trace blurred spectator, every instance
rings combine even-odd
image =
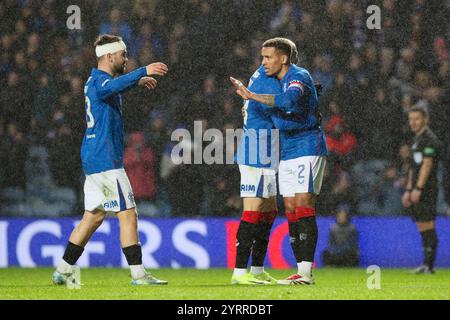
[[[348,75],[347,80],[350,86],[354,87],[358,86],[361,82],[366,80],[367,78],[367,72],[364,67],[362,60],[359,54],[355,53],[353,53],[350,57],[348,63],[347,69],[348,71]]]
[[[404,82],[408,82],[412,79],[415,69],[415,52],[413,48],[409,47],[405,47],[400,50],[400,59],[397,61],[395,69],[395,75],[400,81]]]
[[[9,145],[6,133],[4,120],[0,117],[0,163],[4,164],[8,163],[8,151]],[[0,189],[4,187],[4,180],[7,173],[7,166],[1,165],[0,168]]]
[[[155,157],[151,148],[145,146],[144,134],[141,132],[135,132],[129,135],[127,146],[124,155],[124,165],[132,187],[135,199],[138,201],[143,200],[153,200],[156,193],[156,188],[157,188],[155,176]]]
[[[354,161],[354,155],[352,154],[357,147],[357,140],[354,134],[349,131],[342,117],[338,115],[333,115],[327,122],[324,127],[326,134],[326,139],[329,152],[329,158],[331,163],[336,163],[340,165],[344,168],[348,168]]]
[[[362,56],[364,67],[367,71],[367,75],[368,75],[371,86],[376,85],[380,82],[380,64],[379,51],[373,42],[369,42],[363,49],[365,49]]]
[[[209,193],[208,214],[216,216],[226,216],[230,217],[238,215],[241,211],[242,207],[242,201],[239,192],[238,187],[240,183],[240,175],[237,166],[224,165],[215,167],[212,175],[213,179]]]
[[[357,196],[356,191],[353,186],[351,178],[349,173],[333,166],[327,164],[324,174],[324,180],[321,192],[325,196],[320,198],[317,203],[317,211],[322,215],[331,215],[339,205],[347,205],[352,212],[356,212],[357,202]]]
[[[170,137],[168,131],[167,124],[168,126],[167,120],[165,114],[161,111],[157,110],[153,110],[150,114],[148,118],[148,124],[145,129],[144,133],[146,144],[154,153],[154,164],[155,168],[159,173],[161,166],[161,159],[165,149],[167,145],[170,141]],[[158,175],[156,179],[157,186],[161,182]]]
[[[204,194],[204,190],[205,182],[203,178],[202,169],[200,165],[179,164],[172,169],[167,177],[166,182],[170,204],[171,204],[171,214],[174,216],[183,216],[196,217],[201,214],[202,205],[202,201]]]
[[[109,21],[105,21],[100,25],[99,34],[109,34],[121,36],[124,42],[128,45],[130,45],[132,38],[132,30],[130,26],[127,22],[122,20],[122,14],[119,8],[116,7],[111,9],[109,16]]]
[[[223,128],[225,124],[231,124],[231,128],[241,127],[242,115],[238,112],[241,106],[239,103],[235,103],[234,99],[229,98],[223,100],[222,104],[222,108],[216,113],[212,122],[212,126],[216,128]]]
[[[155,11],[158,2],[151,0],[137,0],[133,1],[133,5],[132,14],[133,18],[130,22],[132,25],[134,30],[139,30],[139,27],[145,23],[154,19]]]
[[[302,11],[299,5],[296,1],[292,0],[283,0],[278,10],[271,20],[270,25],[271,32],[274,34],[293,34],[296,30],[296,26],[299,25],[302,15]]]
[[[38,80],[38,84],[37,91],[34,98],[32,106],[32,118],[36,120],[37,125],[42,129],[47,128],[50,122],[50,116],[52,112],[52,108],[54,107],[56,97],[56,93],[54,89],[50,84],[49,78],[46,74],[42,74]]]
[[[380,74],[380,82],[383,83],[387,83],[387,82],[392,75],[394,69],[395,61],[395,52],[392,48],[388,47],[382,47],[380,51],[380,59],[381,63]]]
[[[242,201],[238,187],[240,184],[240,176],[238,166],[226,164],[226,154],[225,155],[224,160],[225,164],[223,165],[219,164],[211,167],[209,175],[212,179],[212,183],[208,183],[208,213],[211,212],[215,215],[222,216],[235,216],[241,212],[242,208]],[[227,153],[234,154],[237,149],[237,141],[229,139],[226,139],[224,144],[225,152]],[[224,123],[222,127],[222,134],[226,137],[226,131],[229,130],[234,129],[233,123]]]
[[[349,215],[349,208],[346,206],[341,206],[337,208],[336,219],[336,223],[331,226],[330,229],[328,239],[328,245],[321,255],[325,266],[344,267],[355,267],[359,265],[359,252],[358,233],[355,226],[351,223]]]
[[[401,139],[401,130],[399,124],[405,121],[404,119],[402,111],[400,107],[392,104],[384,88],[377,88],[374,94],[374,97],[367,107],[368,118],[366,118],[371,124],[371,128],[370,132],[366,131],[364,135],[366,146],[365,144],[366,158],[389,159],[394,159]],[[386,141],[390,141],[387,145]]]
[[[393,216],[405,213],[401,205],[401,197],[404,191],[404,188],[398,182],[399,173],[396,166],[393,164],[389,164],[385,169],[383,173],[382,178],[374,193],[378,195],[377,200],[377,205],[378,205],[380,214],[387,215],[391,215]]]
[[[147,23],[143,23],[135,39],[132,43],[132,45],[129,51],[130,57],[134,57],[138,56],[141,51],[145,50],[151,52],[152,60],[156,60],[160,61],[163,57],[164,49],[161,37],[153,28],[149,22],[145,22]]]
[[[17,149],[40,145],[47,139],[53,171],[58,179],[67,155],[56,151],[55,142],[68,154],[73,155],[73,171],[79,170],[79,149],[85,126],[83,86],[96,59],[92,44],[98,32],[118,34],[124,38],[129,52],[128,71],[157,59],[167,63],[170,71],[166,77],[158,79],[158,88],[150,93],[135,88],[123,95],[126,107],[123,111],[126,132],[144,131],[147,146],[154,152],[155,184],[159,194],[167,182],[175,183],[183,178],[183,188],[195,191],[187,196],[196,204],[194,210],[215,207],[223,213],[234,211],[232,207],[218,208],[228,202],[220,197],[232,198],[233,179],[218,173],[232,174],[231,168],[213,168],[207,165],[177,166],[170,162],[170,130],[182,125],[190,128],[195,119],[203,118],[216,128],[243,126],[240,111],[241,102],[230,89],[228,78],[232,74],[246,82],[260,64],[260,48],[263,41],[275,35],[288,37],[301,46],[299,65],[310,69],[315,80],[319,80],[324,88],[320,101],[324,127],[337,116],[344,120],[346,130],[340,134],[339,124],[328,137],[331,151],[329,177],[325,180],[321,200],[327,214],[331,214],[337,204],[350,202],[358,208],[360,202],[375,202],[382,207],[384,197],[379,187],[401,185],[403,170],[395,156],[409,133],[405,119],[408,109],[415,104],[425,105],[430,112],[432,128],[441,140],[448,140],[450,73],[449,46],[450,30],[448,22],[450,7],[445,1],[382,1],[382,30],[369,30],[364,26],[368,1],[299,1],[285,0],[274,2],[252,0],[222,3],[200,0],[182,2],[145,0],[112,3],[99,0],[79,0],[82,11],[82,30],[68,32],[60,13],[67,7],[61,1],[45,1],[39,5],[34,1],[3,0],[0,4],[0,116],[4,126],[1,143],[3,161],[9,162],[11,139],[20,141],[12,150],[11,157],[19,156]],[[372,199],[355,187],[355,170],[371,167],[371,163],[381,164],[376,170],[370,172]],[[176,186],[171,185],[171,199],[178,215],[190,211]],[[341,165],[333,166],[333,158],[340,147],[351,148],[350,152],[339,155]],[[367,206],[363,213],[374,214],[374,207]],[[7,132],[12,124],[13,139]],[[385,159],[393,161],[394,165],[386,165]]]
[[[24,188],[26,183],[24,170],[28,147],[23,133],[15,123],[9,122],[6,127],[6,133],[1,144],[2,153],[4,152],[6,156],[2,164],[4,172],[3,187],[17,187]]]
[[[4,118],[7,123],[14,122],[21,131],[28,130],[29,123],[31,117],[30,113],[31,107],[31,91],[24,88],[24,84],[21,80],[19,74],[15,72],[12,72],[8,74],[7,86],[2,88],[0,95],[1,107],[0,115]],[[20,113],[16,111],[20,109]]]
[[[63,118],[55,118],[56,122],[56,128],[54,135],[50,135],[48,143],[49,163],[50,169],[54,182],[57,186],[66,187],[74,189],[78,188],[81,174],[81,166],[79,154],[76,150],[80,147],[75,144],[74,133],[68,124],[64,122]]]
[[[342,112],[346,121],[353,120],[352,113],[353,115],[353,110],[351,109],[349,104],[351,97],[349,94],[350,89],[347,83],[345,73],[341,71],[337,71],[335,76],[333,80],[333,85],[331,89],[324,96],[321,100],[321,105],[327,105],[332,101],[338,105],[339,105],[339,113]]]
[[[199,106],[202,110],[198,111],[201,116],[209,118],[208,114],[215,111],[215,110],[219,104],[219,98],[216,81],[214,75],[208,75],[203,82],[202,89],[201,97],[199,97],[200,101],[199,102]]]
[[[227,70],[235,70],[233,74],[238,78],[250,79],[251,73],[257,69],[261,63],[260,59],[257,60],[258,67],[253,70],[249,70],[248,67],[252,62],[252,58],[248,47],[243,42],[238,42],[233,45],[231,56],[227,60]],[[228,71],[225,70],[224,73]]]
[[[397,188],[405,189],[407,183],[408,173],[410,166],[410,153],[411,151],[409,145],[405,143],[401,145],[399,149],[397,162],[396,167],[397,175],[397,179],[395,183]]]
[[[326,94],[327,91],[332,88],[333,82],[333,75],[331,65],[331,58],[328,56],[322,56],[318,55],[314,57],[313,64],[312,76],[314,80],[318,81],[323,87],[322,94]]]

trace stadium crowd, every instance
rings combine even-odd
[[[99,33],[119,34],[128,46],[128,71],[154,61],[162,61],[170,67],[167,76],[158,80],[158,89],[149,93],[138,88],[128,91],[123,98],[126,137],[125,166],[132,184],[140,213],[156,216],[237,216],[241,210],[238,167],[231,165],[174,165],[170,159],[172,131],[178,127],[192,130],[194,121],[202,121],[204,128],[242,128],[241,104],[228,81],[230,75],[246,81],[260,63],[259,49],[263,41],[274,36],[290,37],[300,50],[300,65],[306,67],[323,86],[320,104],[330,155],[318,210],[320,215],[330,215],[345,204],[351,214],[392,215],[404,214],[400,199],[404,188],[409,156],[407,110],[416,103],[426,106],[431,114],[431,128],[446,145],[440,172],[441,193],[439,211],[444,215],[450,196],[450,95],[450,1],[420,0],[409,1],[281,0],[276,1],[158,0],[114,1],[96,0],[65,1],[47,0],[5,0],[0,3],[0,179],[1,215],[79,215],[83,202],[80,148],[85,126],[83,86],[95,62],[93,43]],[[369,30],[366,25],[366,7],[377,3],[381,9],[381,29]],[[81,10],[81,29],[69,30],[66,25],[67,7],[75,1]]]

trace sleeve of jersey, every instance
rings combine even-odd
[[[141,67],[127,74],[118,77],[113,79],[107,79],[101,80],[96,82],[96,87],[97,93],[100,99],[106,99],[110,96],[114,94],[120,93],[128,89],[133,86],[138,82],[140,78],[147,75],[146,67]]]
[[[301,97],[304,93],[304,84],[299,80],[293,80],[289,82],[287,89],[284,93],[276,95],[274,100],[275,104],[274,106],[281,109],[286,112],[298,111],[299,105],[299,101]]]
[[[432,145],[427,145],[423,150],[423,155],[424,157],[428,157],[435,158],[437,154],[436,149],[436,147]]]

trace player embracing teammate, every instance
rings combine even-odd
[[[274,93],[267,90],[254,91],[251,86],[248,88],[234,78],[229,78],[236,87],[236,92],[246,101],[256,102],[271,109],[270,114],[273,124],[279,131],[280,135],[281,157],[279,168],[279,188],[284,201],[289,228],[290,243],[297,262],[298,272],[283,280],[278,280],[277,284],[313,284],[312,268],[318,236],[318,230],[315,215],[315,207],[316,199],[320,192],[326,160],[327,150],[324,132],[320,126],[320,114],[318,110],[318,96],[314,81],[307,70],[296,65],[298,54],[295,44],[290,40],[283,38],[275,38],[265,41],[261,49],[262,65],[265,75],[279,81],[281,93]]]
[[[159,285],[169,283],[156,278],[146,271],[142,263],[142,253],[137,226],[137,212],[132,189],[123,165],[124,142],[122,112],[122,99],[120,94],[134,86],[139,85],[151,90],[156,87],[158,81],[150,76],[164,76],[168,70],[165,64],[159,62],[146,65],[124,75],[127,62],[127,47],[120,37],[106,34],[99,36],[95,43],[95,51],[98,63],[97,68],[93,68],[84,88],[87,126],[82,145],[81,152],[82,167],[86,177],[84,186],[85,200],[85,209],[82,220],[74,229],[71,234],[63,256],[52,277],[53,283],[59,285],[78,280],[73,278],[75,264],[83,252],[86,245],[93,234],[105,219],[107,212],[114,213],[119,220],[120,228],[120,240],[123,252],[130,268],[133,285]]]
[[[276,194],[277,196],[276,173],[279,158],[278,153],[279,146],[277,132],[272,130],[274,128],[271,118],[272,108],[252,100],[246,100],[242,109],[243,113],[243,124],[244,134],[240,142],[236,158],[241,176],[241,184],[240,193],[243,200],[243,211],[236,238],[236,261],[231,284],[273,284],[277,281],[267,273],[263,267],[268,245],[271,228],[277,213]],[[250,77],[249,88],[254,92],[277,94],[281,92],[280,82],[276,78],[266,76],[262,66]],[[249,274],[247,270],[248,261],[251,254],[251,268]]]

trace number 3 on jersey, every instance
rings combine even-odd
[[[88,96],[85,96],[86,107],[87,121],[87,128],[91,128],[93,127],[95,123],[93,115],[91,111],[91,104],[90,100]]]
[[[249,105],[249,100],[245,100],[245,101],[244,105],[242,109],[243,121],[244,126],[248,125],[247,124],[247,120],[248,116],[247,109]]]

